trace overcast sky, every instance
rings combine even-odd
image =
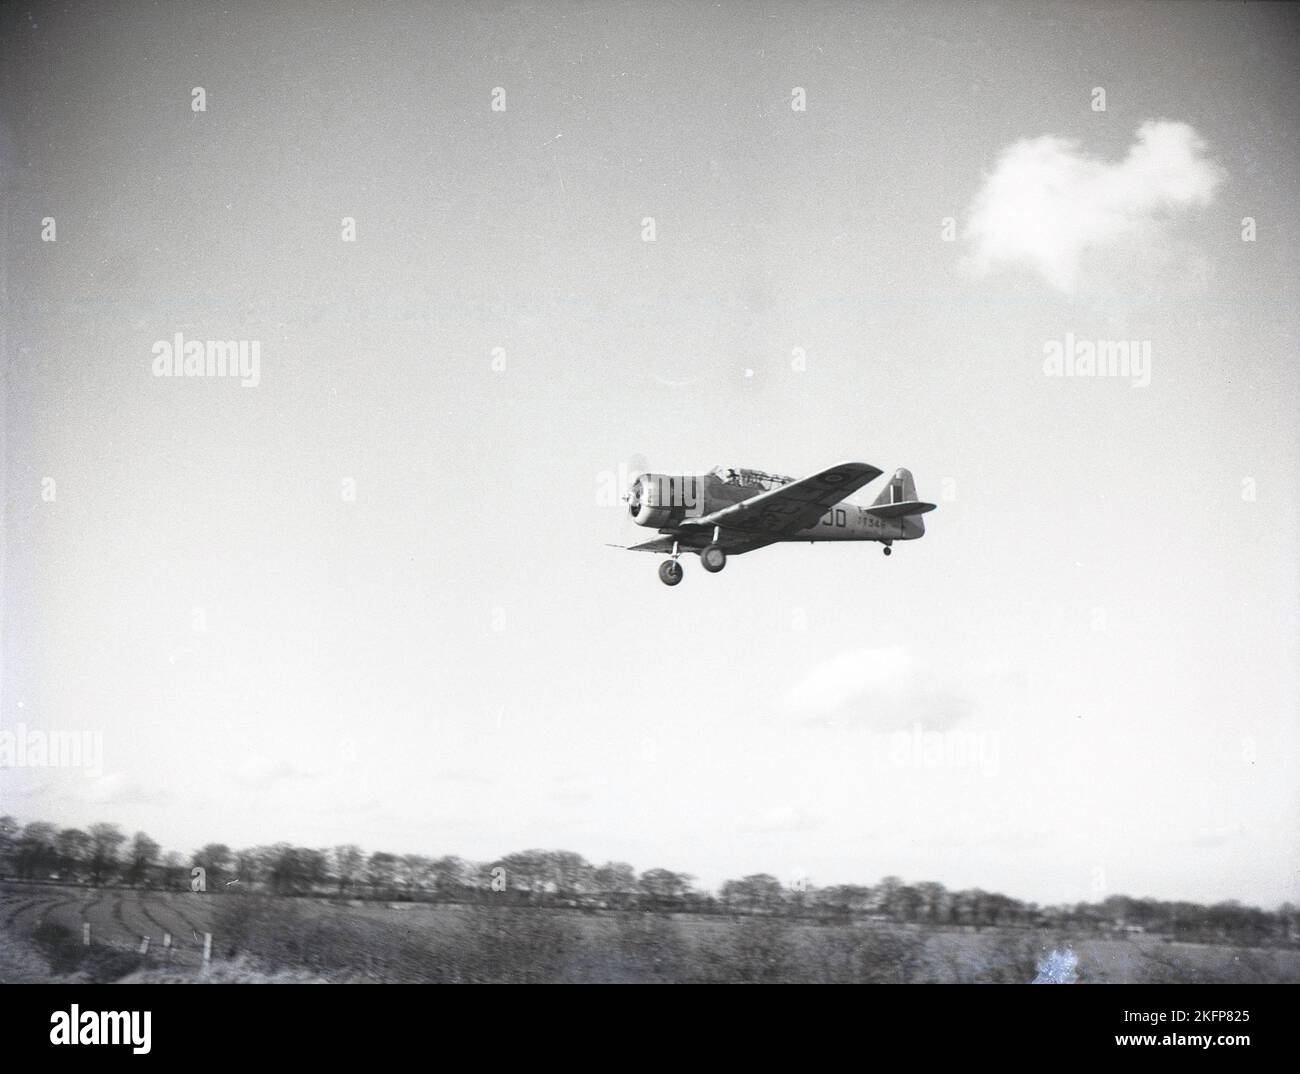
[[[21,818],[141,827],[171,849],[287,841],[483,859],[535,845],[691,872],[705,885],[757,870],[821,884],[901,876],[1050,902],[1124,894],[1273,903],[1300,897],[1297,435],[1297,14],[1283,6],[1175,5],[588,3],[355,7],[354,13],[253,5],[11,7],[3,13],[0,148],[5,206],[3,677],[0,728],[103,732],[103,771],[31,766],[0,773],[0,809]],[[682,586],[660,585],[656,557],[605,547],[645,539],[614,495],[641,464],[670,474],[732,464],[800,475],[845,459],[913,470],[921,497],[940,503],[923,538],[884,558],[876,545],[786,545],[735,558],[715,577],[690,556]],[[154,376],[155,343],[185,338],[257,341],[259,380]],[[1071,341],[1134,341],[1150,367],[1128,377],[1049,376],[1045,358]]]

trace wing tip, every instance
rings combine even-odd
[[[882,469],[864,461],[858,460],[847,460],[828,468],[832,470],[846,467],[859,468],[863,470],[872,472],[876,477],[885,472]]]

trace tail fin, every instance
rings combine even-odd
[[[917,500],[915,486],[911,472],[904,468],[899,468],[894,473],[887,484],[872,505],[879,506],[889,504],[912,502]]]
[[[922,514],[934,509],[935,505],[918,501],[913,476],[907,468],[899,468],[894,473],[887,484],[874,502],[872,508],[882,508],[878,513],[883,517],[897,517],[902,519],[905,539],[922,536],[925,532]]]

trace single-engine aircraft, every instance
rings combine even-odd
[[[739,555],[777,542],[874,541],[882,543],[885,556],[891,555],[892,542],[918,539],[924,535],[923,515],[937,506],[917,500],[912,474],[906,468],[897,469],[871,507],[851,503],[845,498],[883,473],[879,468],[860,462],[845,462],[797,480],[756,470],[718,467],[704,474],[671,475],[644,473],[637,476],[625,497],[631,517],[638,525],[657,528],[661,536],[634,546],[614,546],[670,555],[658,568],[662,583],[675,587],[684,577],[679,557],[684,550],[697,553],[706,572],[717,573],[725,567],[729,555]]]

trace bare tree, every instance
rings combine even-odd
[[[463,899],[470,888],[474,887],[474,868],[472,864],[457,856],[442,856],[432,863],[435,890],[439,899],[448,901]]]
[[[89,828],[89,835],[91,840],[90,859],[91,879],[96,885],[101,884],[111,874],[118,864],[118,850],[126,838],[117,825],[109,823],[96,823]]]
[[[630,864],[622,862],[608,862],[596,869],[593,874],[593,884],[609,906],[616,908],[626,908],[640,891],[635,870]]]
[[[157,860],[161,850],[160,845],[146,834],[138,831],[134,836],[128,854],[129,865],[127,872],[127,881],[134,885],[148,885],[149,870]]]
[[[206,881],[213,890],[221,890],[229,879],[242,878],[237,870],[232,873],[234,858],[232,851],[227,845],[218,843],[206,845],[192,855],[192,865],[204,869]]]
[[[91,848],[91,839],[84,831],[74,828],[67,828],[58,833],[56,845],[59,867],[65,876],[73,876],[78,874],[89,859]]]
[[[17,837],[19,829],[16,820],[11,816],[5,815],[0,817],[0,873],[15,868],[15,860],[17,845]]]
[[[32,822],[25,826],[18,838],[17,859],[19,875],[27,877],[43,877],[46,873],[57,865],[57,830],[54,824],[43,822]]]
[[[335,846],[332,853],[333,867],[338,892],[340,896],[353,887],[357,881],[361,879],[366,857],[361,848],[354,844]]]
[[[510,854],[499,860],[499,866],[506,870],[506,878],[507,890],[520,893],[529,902],[541,903],[544,899],[551,872],[548,851],[533,849]]]
[[[747,913],[771,913],[780,908],[783,900],[783,890],[779,881],[769,874],[754,874],[738,880],[727,881],[723,886],[720,893],[723,900],[731,909]]]
[[[415,900],[420,892],[432,891],[434,885],[432,871],[433,862],[430,858],[420,855],[403,855],[400,860],[400,876],[402,886],[408,898]]]
[[[390,899],[395,893],[398,869],[398,858],[393,854],[385,852],[375,852],[370,856],[367,869],[367,881],[376,896]]]
[[[937,923],[945,919],[945,915],[947,910],[948,894],[942,883],[932,882],[924,882],[915,885],[915,890],[920,900],[920,914],[925,921],[932,923]]]
[[[693,877],[688,874],[675,872],[661,868],[647,870],[642,874],[639,881],[642,892],[646,895],[653,909],[679,909],[685,897],[690,891]]]

